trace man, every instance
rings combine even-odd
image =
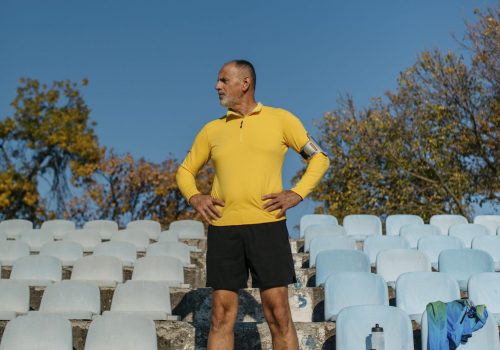
[[[295,274],[285,221],[286,210],[297,205],[317,184],[329,166],[328,158],[308,135],[300,120],[285,110],[264,106],[256,101],[254,96],[256,81],[255,69],[249,61],[235,60],[225,64],[220,70],[215,88],[218,92],[220,103],[228,109],[226,115],[205,125],[197,136],[190,151],[177,171],[177,182],[184,196],[209,225],[207,241],[207,286],[213,288],[212,314],[208,345],[209,350],[232,349],[234,345],[233,331],[238,312],[238,290],[246,287],[250,270],[252,278],[252,287],[260,289],[263,311],[271,332],[274,349],[298,349],[298,341],[288,302],[288,285],[296,281]],[[291,147],[309,161],[307,170],[297,185],[290,190],[283,190],[281,177],[282,165],[286,151]],[[195,176],[210,158],[214,163],[215,177],[210,195],[201,194],[196,187]]]

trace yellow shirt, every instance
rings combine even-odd
[[[225,207],[218,207],[222,214],[221,218],[211,223],[216,226],[251,224],[280,221],[276,217],[280,210],[268,212],[262,208],[265,203],[261,198],[265,195],[282,191],[282,167],[285,155],[290,146],[298,153],[309,140],[306,130],[298,118],[286,110],[264,106],[259,103],[254,110],[247,115],[243,116],[229,110],[225,116],[207,123],[197,135],[190,151],[178,169],[176,179],[182,193],[188,200],[194,195],[200,193],[196,186],[195,177],[199,170],[212,158],[215,170],[215,177],[210,196],[225,201]],[[317,184],[328,168],[330,160],[324,154],[318,153],[310,159],[307,169],[302,178],[292,190],[303,198],[307,196]]]

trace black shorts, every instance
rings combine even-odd
[[[293,259],[288,238],[288,233],[285,220],[276,222],[245,225],[223,226],[209,226],[207,241],[207,286],[216,289],[235,290],[246,288],[250,270],[252,277],[252,287],[261,289],[288,285],[296,282]]]

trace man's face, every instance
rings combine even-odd
[[[244,81],[240,70],[235,65],[230,63],[223,66],[219,72],[217,82],[215,88],[218,92],[220,104],[225,107],[229,108],[233,107],[238,104],[242,97],[245,89],[244,85]]]

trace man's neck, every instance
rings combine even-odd
[[[257,105],[257,102],[253,99],[248,101],[243,101],[240,103],[230,108],[230,110],[231,110],[239,114],[244,116],[248,114],[252,111],[254,110]]]

